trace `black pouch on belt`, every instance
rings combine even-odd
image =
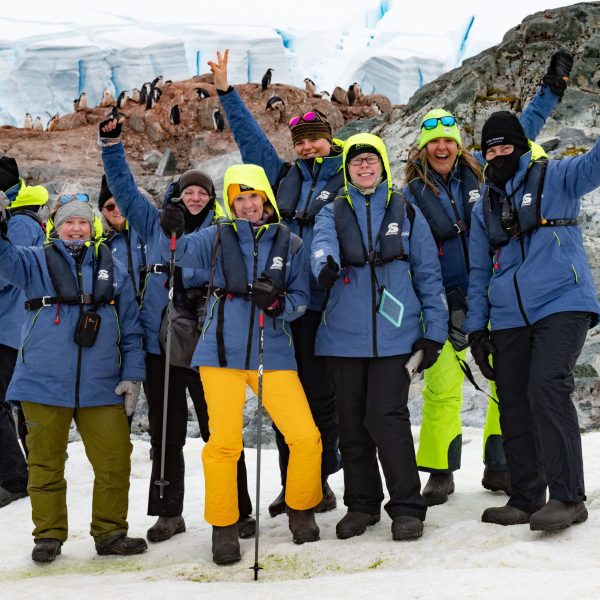
[[[466,317],[467,307],[467,299],[463,292],[458,288],[452,288],[446,292],[449,314],[449,340],[456,351],[460,351],[466,348],[468,345],[466,334],[462,331],[462,325]]]
[[[83,347],[92,347],[95,343],[101,322],[101,317],[96,313],[90,311],[88,312],[82,312],[78,320],[75,332],[74,339],[75,343]]]

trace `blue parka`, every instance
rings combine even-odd
[[[144,354],[142,347],[142,331],[132,285],[125,268],[114,259],[114,303],[97,307],[96,311],[102,318],[96,341],[92,347],[80,347],[73,340],[80,313],[80,305],[52,305],[26,311],[21,344],[14,374],[6,398],[11,401],[27,401],[62,407],[87,407],[123,404],[123,396],[114,394],[114,389],[121,380],[141,381],[145,377]],[[57,295],[49,274],[44,247],[17,247],[0,237],[0,276],[23,291],[26,298],[31,299]],[[93,245],[88,245],[81,261],[82,293],[92,293],[95,262],[95,251]],[[65,258],[74,276],[77,270],[76,264],[61,240],[52,240],[54,244]]]
[[[480,200],[473,209],[470,244],[471,270],[468,289],[469,307],[464,327],[467,333],[486,328],[490,320],[492,330],[521,327],[534,323],[552,314],[567,311],[584,311],[599,315],[600,306],[583,244],[581,231],[578,226],[540,227],[518,239],[513,238],[493,254]],[[576,219],[580,211],[580,197],[600,186],[600,143],[596,143],[589,152],[575,157],[549,161],[544,178],[541,216],[548,221],[556,219]],[[545,157],[542,147],[530,142],[530,150],[521,157],[516,175],[506,185],[507,196],[511,197],[515,208],[521,207],[524,196],[523,181],[532,161]],[[487,194],[485,184],[482,189],[482,198]]]
[[[219,367],[217,335],[220,303],[224,303],[223,334],[227,368],[247,370],[256,370],[258,365],[259,311],[247,296],[226,296],[216,291],[210,297],[203,330],[192,360],[192,366],[206,366]],[[292,233],[285,265],[285,301],[283,313],[274,319],[266,317],[264,331],[264,370],[297,370],[291,334],[288,323],[306,312],[308,299],[308,279],[302,242]],[[249,221],[232,217],[228,204],[223,202],[229,225],[234,227],[246,267],[246,280],[251,284],[267,267],[267,262],[278,227],[270,222],[256,229]],[[212,226],[177,239],[176,260],[177,265],[210,269],[212,255],[217,233],[217,226]],[[224,199],[230,184],[242,183],[255,189],[265,191],[279,221],[275,199],[262,168],[255,165],[238,165],[227,169],[224,182]],[[223,246],[219,246],[211,289],[217,290],[226,288],[221,251]],[[162,234],[161,243],[164,257],[169,256],[170,240]]]
[[[102,157],[108,185],[112,192],[121,212],[127,220],[131,229],[135,231],[146,243],[146,258],[149,265],[166,264],[160,249],[160,237],[159,210],[138,189],[126,160],[123,142],[109,146],[102,146]],[[141,311],[141,318],[144,329],[144,346],[147,353],[161,355],[159,332],[163,311],[168,301],[167,276],[165,273],[147,273],[143,287]],[[185,270],[183,274],[184,287],[197,287],[208,282],[208,271]],[[210,210],[199,229],[209,226],[215,214]]]
[[[463,293],[467,293],[469,270],[469,259],[467,255],[469,240],[469,230],[462,234],[444,241],[440,250],[439,258],[445,290],[459,288]],[[545,86],[541,86],[537,93],[520,115],[519,120],[528,138],[534,141],[560,98]],[[447,182],[433,170],[429,172],[434,184],[440,192],[438,199],[444,210],[452,222],[456,222],[457,218],[450,200],[451,196],[455,201],[455,205],[460,217],[464,222],[465,216],[461,199],[463,194],[460,164],[461,160],[459,156]],[[406,198],[413,203],[417,202],[413,192],[408,185],[402,190]],[[482,166],[486,163],[480,151],[474,151],[473,156]],[[477,196],[473,196],[472,202],[476,202]]]
[[[277,197],[276,186],[286,165],[285,161],[279,157],[275,149],[235,89],[224,93],[219,93],[219,97],[228,119],[233,135],[240,150],[243,162],[262,166]],[[310,160],[298,159],[294,162],[300,172],[302,180],[297,211],[305,210],[310,202],[317,196],[342,167],[342,156],[339,152],[327,157]],[[311,247],[313,235],[313,225],[309,224],[301,225],[293,219],[283,219],[290,230],[300,236],[306,249],[307,268],[309,272],[310,296],[309,309],[314,310],[321,310],[326,294],[318,285],[310,269],[310,260],[309,251]],[[335,145],[343,148],[343,141],[334,140]]]
[[[383,357],[411,353],[414,341],[423,337],[442,343],[446,340],[448,315],[435,243],[427,223],[419,210],[415,207],[413,223],[406,213],[401,231],[404,253],[409,255],[409,261],[396,260],[375,266],[376,282],[372,278],[370,264],[343,269],[342,276],[332,288],[317,334],[315,350],[316,355],[348,357]],[[346,200],[351,204],[358,222],[365,249],[380,250],[379,233],[392,190],[392,183],[386,149],[381,139],[371,134],[359,134],[349,138],[344,149],[344,161],[349,149],[358,144],[374,146],[382,157],[387,178],[380,183],[372,194],[366,196],[346,179]],[[311,259],[313,273],[317,278],[329,255],[340,265],[340,246],[335,225],[333,205],[329,204],[321,210],[316,219]],[[402,322],[398,328],[377,311],[380,286],[384,286],[404,307]]]

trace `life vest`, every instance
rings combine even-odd
[[[480,185],[474,172],[461,161],[460,172],[462,198],[461,198],[464,221],[457,215],[455,220],[451,219],[442,205],[438,197],[429,186],[424,183],[422,179],[416,178],[410,181],[408,185],[415,199],[416,205],[420,208],[428,223],[435,240],[438,244],[455,237],[470,229],[472,207],[480,195]]]
[[[91,294],[79,290],[79,286],[75,276],[66,258],[52,242],[44,247],[46,262],[52,283],[57,295],[30,299],[25,302],[25,308],[29,310],[35,310],[43,306],[49,306],[54,304],[79,305],[93,305],[98,306],[110,303],[114,300],[114,266],[111,249],[101,242],[97,247],[93,285],[93,290]]]
[[[329,180],[319,194],[313,199],[308,198],[309,204],[301,211],[297,211],[297,207],[300,200],[300,196],[303,178],[298,166],[294,164],[279,184],[277,192],[277,204],[281,217],[285,219],[292,219],[305,224],[314,224],[315,217],[324,206],[328,204],[334,199],[337,192],[344,184],[344,174],[343,169],[338,170],[336,174]]]
[[[412,225],[414,218],[414,210],[399,192],[392,192],[390,199],[386,208],[382,224],[377,236],[379,243],[380,251],[373,251],[370,256],[364,245],[356,214],[345,196],[337,196],[334,201],[334,220],[341,253],[341,258],[343,265],[360,266],[367,264],[379,265],[396,260],[408,261],[410,257],[404,251],[402,240],[402,232],[405,210]]]
[[[482,203],[484,222],[487,230],[491,248],[495,250],[509,243],[511,239],[518,239],[541,227],[548,227],[571,226],[577,225],[577,219],[544,219],[541,214],[541,206],[545,172],[547,167],[548,159],[540,159],[532,163],[527,172],[523,185],[523,193],[521,206],[514,210],[511,200],[505,194],[486,186]],[[509,203],[514,212],[514,217],[509,225],[502,217],[502,203]]]

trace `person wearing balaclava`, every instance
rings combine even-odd
[[[133,288],[125,270],[113,257],[109,248],[94,239],[94,214],[87,194],[62,193],[52,216],[53,228],[45,247],[16,246],[0,235],[0,277],[24,292],[26,315],[20,356],[7,393],[7,400],[21,403],[28,425],[29,470],[28,487],[32,512],[34,544],[32,559],[37,562],[52,562],[59,556],[68,536],[65,460],[71,422],[75,421],[94,473],[90,532],[98,555],[131,555],[145,552],[147,545],[144,538],[129,538],[127,521],[131,446],[127,417],[134,410],[145,373],[141,325]]]
[[[24,303],[25,298],[22,290],[4,281],[0,281],[0,507],[27,495],[27,462],[19,445],[11,406],[5,400],[6,392],[14,371],[21,342],[21,333],[25,317]],[[5,198],[6,210],[6,236],[16,246],[42,246],[45,240],[44,223],[46,219],[44,213],[48,198],[48,191],[43,186],[28,186],[20,176],[17,162],[13,157],[4,156],[0,158],[0,194]],[[27,431],[21,409],[17,407],[19,418],[18,433],[24,448],[27,452],[26,439]]]
[[[496,382],[506,458],[512,485],[511,497],[505,506],[489,508],[483,512],[482,521],[502,525],[529,523],[531,530],[554,531],[587,520],[581,441],[576,411],[570,398],[574,389],[573,370],[583,346],[588,329],[597,323],[600,307],[577,220],[580,211],[581,197],[600,186],[600,142],[581,155],[560,160],[549,160],[542,148],[527,139],[515,116],[505,111],[492,114],[483,126],[481,145],[487,163],[481,197],[473,209],[470,242],[471,269],[468,289],[469,307],[465,324],[473,356],[485,377]]]
[[[206,443],[210,435],[207,409],[202,384],[197,370],[171,363],[170,367],[165,446],[164,479],[170,483],[161,490],[156,483],[161,477],[161,449],[163,437],[163,407],[165,360],[164,348],[160,341],[160,329],[168,299],[168,265],[164,264],[159,245],[160,232],[159,209],[138,189],[128,166],[121,137],[121,124],[115,118],[109,118],[99,124],[99,133],[106,180],[118,208],[132,229],[146,242],[146,261],[141,317],[144,327],[144,345],[146,352],[146,378],[145,390],[149,408],[152,467],[149,488],[148,514],[158,518],[146,533],[150,542],[161,542],[185,531],[186,526],[183,514],[185,465],[183,450],[186,441],[188,412],[186,391],[191,396],[197,416],[202,438]],[[209,227],[214,220],[216,197],[214,185],[210,177],[195,168],[185,172],[169,186],[165,194],[163,209],[175,198],[181,198],[186,234]],[[196,311],[206,294],[210,271],[206,269],[176,268],[174,303],[194,301]],[[240,536],[245,538],[254,535],[255,527],[248,487],[244,455],[242,451],[237,468],[238,504],[241,511],[237,529]]]

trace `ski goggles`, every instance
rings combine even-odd
[[[64,194],[59,197],[59,203],[62,205],[66,204],[72,201],[77,200],[83,202],[89,202],[89,198],[88,194],[82,193],[77,193],[75,194]]]
[[[435,129],[439,123],[446,127],[451,127],[456,125],[456,121],[455,117],[451,116],[444,116],[436,118],[435,117],[424,120],[421,125],[422,129],[429,130]]]
[[[299,124],[301,121],[308,122],[321,122],[325,123],[327,122],[323,115],[317,111],[309,111],[303,114],[297,115],[291,118],[288,124],[289,127],[292,128]]]

